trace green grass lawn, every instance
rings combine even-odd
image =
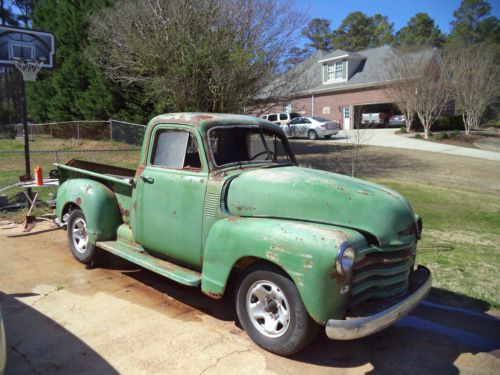
[[[500,278],[498,277],[500,262],[500,197],[496,195],[483,194],[451,189],[432,187],[410,183],[400,183],[384,180],[378,182],[390,187],[404,195],[411,203],[415,212],[422,216],[424,225],[423,237],[419,244],[417,261],[430,268],[433,273],[433,286],[466,296],[483,300],[495,308],[500,308]]]

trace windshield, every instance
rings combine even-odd
[[[273,163],[288,164],[294,162],[294,157],[288,153],[281,135],[274,131],[255,126],[251,127],[238,126],[232,127],[218,127],[210,129],[208,134],[210,151],[212,153],[216,166],[226,166],[259,163]]]

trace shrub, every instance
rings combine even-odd
[[[420,134],[421,133],[416,133],[414,137],[416,139],[421,139],[422,138]]]
[[[453,138],[456,137],[460,135],[460,131],[459,130],[455,130],[451,133],[451,137]]]
[[[459,116],[441,116],[437,118],[433,125],[433,130],[437,131],[462,130],[464,129],[464,125],[462,115],[457,115]]]
[[[403,134],[407,133],[407,131],[406,127],[401,127],[400,129],[400,133]]]

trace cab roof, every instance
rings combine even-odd
[[[269,128],[271,126],[279,129],[279,127],[271,122],[254,116],[232,114],[210,113],[182,112],[184,113],[175,113],[163,114],[155,117],[149,122],[148,127],[152,127],[157,124],[161,123],[168,124],[180,124],[190,126],[199,129],[202,133],[206,133],[209,128],[213,126],[257,125],[262,125]]]

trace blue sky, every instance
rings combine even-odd
[[[405,26],[408,20],[417,13],[422,12],[428,13],[435,21],[440,28],[442,32],[448,33],[450,30],[450,22],[453,18],[453,12],[460,6],[461,0],[296,0],[296,4],[297,8],[308,11],[311,18],[325,18],[330,20],[333,28],[337,28],[345,17],[350,13],[354,11],[361,11],[370,16],[378,13],[388,16],[390,22],[394,22],[394,30],[396,31]],[[500,0],[490,0],[489,2],[492,7],[491,14],[500,18]]]

